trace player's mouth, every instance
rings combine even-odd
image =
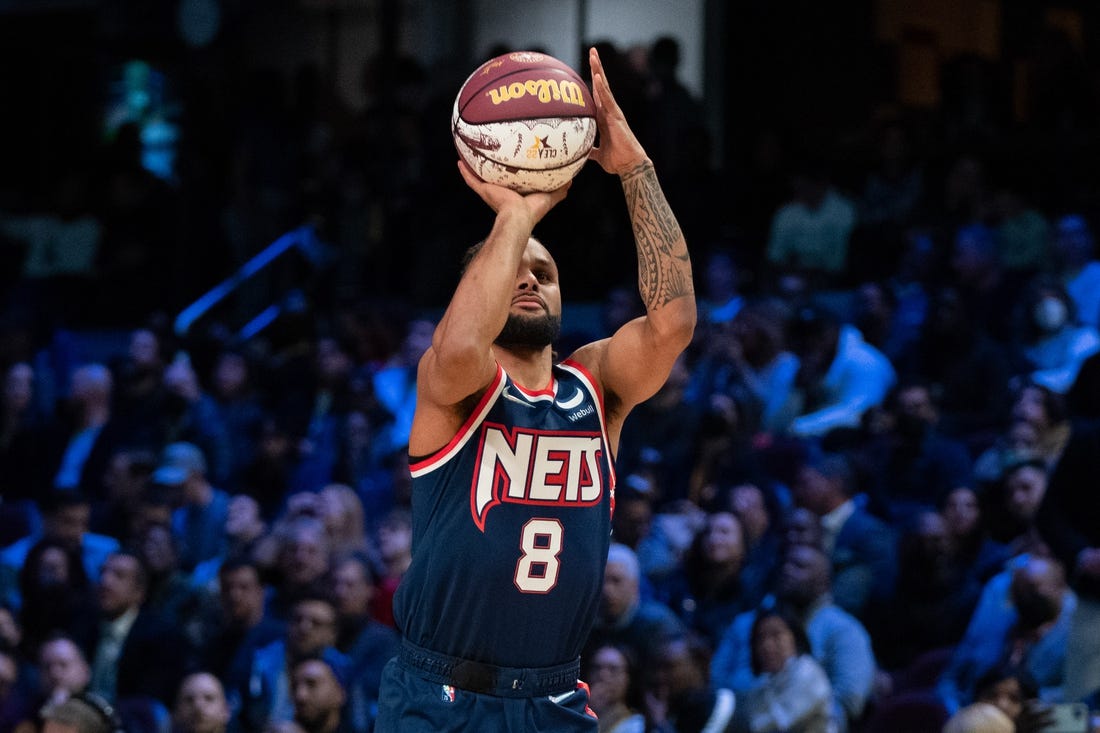
[[[525,310],[539,310],[544,311],[546,310],[546,306],[541,299],[535,296],[526,295],[518,297],[513,300],[513,305]]]

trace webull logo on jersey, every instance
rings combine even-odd
[[[599,464],[603,450],[599,433],[559,431],[532,431],[519,428],[511,430],[499,424],[485,423],[482,428],[480,451],[471,489],[471,509],[474,522],[484,533],[486,517],[491,508],[502,503],[563,506],[592,506],[599,503],[604,490]]]

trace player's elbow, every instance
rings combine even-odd
[[[650,321],[659,342],[682,351],[691,343],[694,335],[697,319],[697,310],[693,299],[687,298],[683,298],[671,302],[656,314],[651,314]]]

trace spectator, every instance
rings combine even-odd
[[[291,607],[285,636],[255,650],[252,657],[248,676],[242,685],[230,693],[238,702],[238,723],[244,732],[259,733],[270,723],[296,719],[291,672],[298,662],[336,644],[338,631],[337,612],[330,599],[325,595],[299,596]]]
[[[345,662],[338,653],[330,649],[298,661],[293,666],[291,672],[291,686],[294,708],[294,719],[306,733],[342,733],[351,730],[344,713],[347,696]]]
[[[832,690],[825,672],[812,655],[807,637],[799,622],[781,610],[771,609],[757,612],[750,634],[753,671],[759,681],[739,697],[737,715],[745,730],[751,733],[771,733],[781,731],[792,733],[815,733],[832,729],[837,724],[832,719]]]
[[[258,565],[247,557],[235,556],[227,559],[221,566],[218,573],[219,593],[219,605],[216,617],[208,620],[203,636],[205,640],[201,650],[202,667],[210,670],[231,688],[235,688],[247,675],[254,651],[275,641],[285,635],[285,624],[267,614],[265,609],[266,589],[262,582]]]
[[[201,671],[189,674],[181,682],[172,713],[173,733],[226,733],[229,727],[231,714],[222,684],[215,675],[208,672]]]
[[[330,484],[321,490],[317,496],[318,510],[327,532],[333,554],[339,554],[368,550],[365,530],[366,520],[361,500],[352,488],[342,484]]]
[[[39,646],[55,633],[62,632],[79,635],[87,633],[87,625],[94,616],[96,605],[92,584],[87,575],[78,550],[55,540],[43,539],[34,545],[28,553],[26,561],[19,573],[19,592],[21,599],[19,617],[23,632],[22,648],[28,658],[36,658],[39,654]]]
[[[85,691],[90,681],[91,673],[88,663],[80,649],[70,637],[59,635],[49,639],[42,645],[36,658],[39,672],[36,691],[26,696],[29,698],[25,718],[14,727],[14,733],[34,733],[42,729],[43,722],[42,713],[48,706],[62,703],[73,695]]]
[[[822,437],[834,429],[857,427],[864,411],[883,402],[896,377],[894,368],[882,353],[865,342],[855,326],[841,324],[837,317],[822,309],[807,307],[798,310],[790,326],[789,341],[792,350],[799,360],[799,369],[795,379],[796,399],[800,400],[800,408],[787,429],[791,434],[801,437]]]
[[[598,715],[598,733],[646,733],[647,723],[643,710],[645,703],[643,689],[642,671],[637,665],[632,651],[627,647],[610,644],[598,646],[587,655],[582,670],[582,678],[588,681],[590,689],[590,706]]]
[[[94,694],[85,694],[71,697],[60,703],[48,706],[41,714],[44,720],[43,733],[113,733],[123,728],[122,720],[108,701]]]
[[[717,643],[723,631],[737,614],[746,609],[744,593],[740,577],[746,554],[744,533],[740,522],[734,514],[722,511],[709,514],[703,526],[697,533],[681,565],[680,571],[672,575],[657,591],[657,599],[674,611],[687,627],[698,633],[712,646]]]
[[[1078,214],[1068,214],[1057,219],[1054,226],[1052,247],[1058,277],[1073,301],[1080,323],[1100,328],[1100,262],[1096,258],[1095,243],[1091,228],[1085,218]]]
[[[1016,733],[1016,727],[1011,719],[997,707],[989,703],[977,702],[969,705],[955,713],[947,722],[943,729],[943,733]]]
[[[978,678],[998,661],[1005,659],[1029,672],[1040,687],[1040,697],[1044,700],[1056,700],[1062,697],[1069,625],[1076,605],[1076,597],[1068,587],[1062,566],[1053,559],[1031,556],[1024,559],[1003,577],[996,577],[988,583],[967,628],[937,686],[941,698],[951,713],[973,701]]]
[[[781,548],[782,510],[773,492],[767,496],[757,484],[748,483],[735,486],[729,491],[728,505],[733,514],[737,517],[742,527],[746,549],[746,555],[740,574],[741,595],[746,609],[758,605],[771,587],[778,569],[778,561]]]
[[[980,677],[975,684],[975,701],[993,704],[1008,716],[1015,724],[1015,733],[1036,733],[1047,729],[1053,721],[1050,708],[1038,702],[1039,688],[1026,669],[1006,663],[996,664]]]
[[[734,693],[716,681],[709,678],[711,647],[697,635],[690,632],[665,637],[658,643],[652,669],[651,693],[648,704],[649,714],[658,733],[732,733],[733,719],[737,702]]]
[[[1051,278],[1037,277],[1020,297],[1021,323],[1016,331],[1017,345],[1029,371],[1027,375],[1032,382],[1059,394],[1065,394],[1071,389],[1085,360],[1100,350],[1100,334],[1095,326],[1079,324],[1071,298],[1061,285]]]
[[[47,456],[42,465],[54,473],[39,484],[60,489],[79,490],[94,499],[101,499],[104,493],[101,480],[108,459],[123,439],[118,421],[112,419],[112,403],[114,391],[114,381],[109,370],[101,364],[84,364],[73,372],[69,386],[68,421],[46,439]]]
[[[227,350],[219,354],[212,369],[210,395],[213,401],[219,422],[224,425],[227,437],[229,462],[221,486],[231,492],[241,488],[243,474],[254,453],[265,414],[253,376],[253,368],[243,352]]]
[[[969,483],[971,476],[971,459],[966,445],[943,434],[938,427],[939,413],[930,384],[916,381],[902,381],[890,394],[886,402],[888,428],[870,439],[870,444],[859,450],[860,461],[871,480],[868,489],[878,510],[897,526],[919,510],[933,510],[938,499],[953,487]]]
[[[43,497],[40,501],[43,519],[41,532],[26,536],[0,551],[0,564],[17,571],[26,564],[30,549],[42,539],[55,542],[65,548],[79,553],[87,575],[91,579],[98,579],[100,568],[107,556],[118,549],[120,543],[115,538],[96,534],[88,531],[91,517],[91,501],[81,493],[63,490],[54,490]]]
[[[599,617],[594,624],[588,643],[591,649],[594,645],[613,643],[626,646],[635,652],[643,669],[648,668],[653,661],[658,645],[664,638],[684,631],[683,623],[666,605],[656,600],[642,598],[640,592],[640,570],[635,553],[624,545],[613,543],[609,551],[604,578]]]
[[[196,566],[191,575],[193,584],[197,587],[216,586],[217,575],[225,557],[253,557],[258,548],[267,537],[267,526],[260,514],[260,506],[253,497],[243,494],[238,494],[231,497],[228,504],[224,528],[226,550],[223,555],[216,556]]]
[[[1100,526],[1096,521],[1100,507],[1092,479],[1100,461],[1100,426],[1086,425],[1074,429],[1053,473],[1036,518],[1036,524],[1043,539],[1068,570],[1070,580],[1078,599],[1077,611],[1070,624],[1066,661],[1065,698],[1071,701],[1082,700],[1100,690]]]
[[[871,694],[876,665],[868,630],[855,618],[832,602],[830,592],[829,560],[821,549],[810,545],[789,545],[785,552],[775,591],[775,601],[787,605],[805,629],[814,657],[826,672],[833,691],[833,709],[844,713],[833,716],[837,720],[846,720],[849,726],[860,720]],[[751,661],[750,631],[758,611],[752,610],[738,615],[726,631],[714,654],[711,666],[711,682],[716,687],[727,687],[740,695],[756,683]]]
[[[336,648],[348,657],[349,666],[347,683],[345,687],[349,700],[347,715],[355,729],[369,729],[373,722],[384,665],[398,653],[399,640],[395,630],[373,619],[370,614],[370,605],[376,586],[375,575],[368,558],[360,552],[340,556],[334,561],[331,579],[333,601],[338,615],[339,631]]]
[[[172,529],[180,544],[180,566],[190,572],[198,564],[222,554],[225,550],[224,528],[228,511],[229,497],[225,492],[212,486],[207,476],[207,461],[200,448],[192,443],[178,442],[167,446],[163,453],[160,466],[153,472],[152,481],[161,486],[170,487],[177,496],[178,508],[172,512]]]
[[[391,511],[380,523],[377,530],[377,538],[379,558],[381,565],[376,592],[372,600],[372,616],[380,622],[390,626],[394,626],[393,607],[393,594],[408,568],[412,557],[412,515],[407,509],[399,508]]]
[[[149,590],[148,573],[138,556],[120,550],[109,556],[104,565],[98,586],[99,613],[98,627],[84,645],[92,670],[90,689],[110,701],[136,697],[152,698],[167,706],[171,705],[180,680],[189,662],[189,654],[184,640],[172,622],[143,607]]]
[[[806,155],[797,167],[791,180],[793,198],[776,211],[772,218],[766,253],[767,262],[774,269],[808,275],[825,286],[839,284],[839,278],[846,265],[851,234],[856,224],[856,207],[833,186],[825,162],[812,155]]]
[[[838,605],[862,620],[868,619],[894,591],[898,568],[896,533],[891,527],[862,508],[854,499],[853,477],[848,459],[842,455],[811,451],[809,458],[799,471],[791,492],[795,502],[818,516],[824,531],[823,543],[832,565],[832,595]]]

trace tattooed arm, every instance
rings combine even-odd
[[[685,239],[661,189],[652,163],[629,127],[609,88],[598,54],[592,48],[590,58],[593,75],[592,82],[601,144],[590,156],[607,171],[619,175],[622,181],[637,247],[639,288],[647,314],[628,323],[610,338],[581,348],[574,356],[592,370],[604,390],[613,445],[617,443],[617,433],[622,420],[633,406],[653,395],[666,381],[678,357],[691,340],[696,320],[696,309],[690,260]]]

